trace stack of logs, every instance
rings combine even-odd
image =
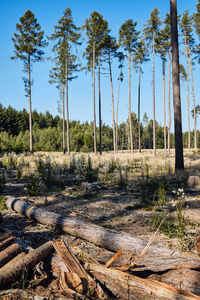
[[[164,247],[155,244],[145,248],[146,243],[127,234],[119,233],[107,229],[100,226],[71,218],[63,217],[57,214],[40,209],[25,202],[17,199],[9,198],[7,201],[8,208],[12,208],[17,212],[41,223],[56,226],[63,231],[84,239],[101,247],[100,255],[88,253],[76,246],[71,245],[69,249],[66,243],[62,240],[49,241],[35,250],[23,255],[24,258],[15,260],[15,268],[8,268],[9,263],[0,269],[0,288],[14,278],[14,273],[20,275],[23,269],[31,269],[41,260],[45,259],[55,248],[56,252],[51,257],[51,269],[54,275],[58,278],[60,289],[63,295],[77,299],[177,299],[200,299],[200,265],[200,259],[196,256],[185,256],[180,253]],[[7,274],[5,279],[2,274]]]

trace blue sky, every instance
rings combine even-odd
[[[19,110],[24,108],[28,109],[28,101],[24,94],[24,87],[22,79],[24,75],[22,71],[23,63],[19,60],[11,60],[10,58],[13,54],[14,47],[11,39],[16,29],[16,24],[27,9],[29,9],[34,13],[46,35],[49,36],[53,31],[53,27],[62,16],[64,10],[67,6],[71,8],[74,21],[80,27],[95,9],[108,21],[111,32],[114,36],[118,38],[118,32],[120,27],[126,20],[131,18],[138,23],[138,30],[141,30],[149,18],[152,10],[156,7],[160,10],[160,18],[163,19],[169,10],[169,0],[162,1],[150,0],[137,1],[135,0],[120,1],[90,0],[82,1],[78,0],[74,1],[54,0],[0,0],[0,6],[1,16],[0,20],[1,36],[1,48],[0,63],[1,67],[0,76],[0,102],[5,106],[10,105]],[[51,60],[40,63],[33,64],[33,76],[34,82],[32,96],[32,107],[39,112],[44,112],[48,110],[54,115],[58,114],[57,101],[59,98],[59,93],[55,86],[48,83],[49,77],[49,71],[53,66]],[[93,119],[92,96],[92,80],[90,71],[86,74],[84,71],[79,74],[79,78],[70,83],[69,90],[69,98],[70,120],[90,121]],[[141,86],[141,116],[146,111],[150,119],[152,116],[152,64],[151,61],[143,65],[143,72]],[[102,75],[102,119],[104,123],[112,125],[111,95],[109,81],[108,77]],[[162,77],[161,62],[160,57],[156,56],[156,120],[163,125],[163,106]],[[124,81],[121,87],[120,101],[119,122],[126,121],[128,114],[128,72],[126,66],[124,69]],[[137,96],[138,74],[133,70],[132,77],[132,88],[131,103],[133,112],[137,112]],[[187,131],[187,111],[186,84],[181,83],[183,129]],[[192,14],[196,9],[197,0],[178,0],[178,10],[179,14],[183,13],[188,8]],[[196,64],[194,74],[195,86],[196,104],[199,104],[200,91],[200,79],[199,65]],[[116,104],[118,82],[117,80],[118,74],[117,64],[113,64],[113,70],[114,92]],[[54,45],[51,43],[46,49],[46,56],[52,56],[51,48]],[[80,56],[84,50],[84,44],[79,50]],[[185,66],[183,54],[180,59]],[[166,69],[166,80],[168,80],[168,69]],[[96,112],[98,123],[98,104]],[[191,128],[193,128],[193,121],[191,118]],[[191,110],[192,108],[192,93],[191,96]],[[86,62],[82,58],[83,66]],[[166,90],[166,101],[168,95]]]

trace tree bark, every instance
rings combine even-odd
[[[69,156],[70,153],[70,141],[69,126],[69,113],[68,98],[68,62],[66,59],[66,115],[67,131],[67,152]]]
[[[133,154],[133,140],[132,125],[131,110],[131,53],[129,50],[129,92],[128,96],[129,106],[129,128],[130,138],[131,154]]]
[[[12,260],[7,264],[3,266],[0,270],[0,287],[1,289],[6,287],[13,282],[22,275],[27,270],[28,270],[32,269],[35,265],[48,256],[52,251],[53,253],[53,248],[52,241],[48,241],[48,242],[44,244],[38,248],[33,251],[32,251],[25,255],[23,254],[18,255],[14,260],[15,261]]]
[[[170,104],[171,100],[170,101],[171,97],[171,69],[171,46],[169,49],[169,64],[168,81],[168,111],[169,115],[168,126],[168,157],[170,154],[170,145],[171,129],[171,102]]]
[[[111,90],[112,106],[112,110],[113,126],[113,143],[114,153],[116,153],[116,141],[115,126],[115,116],[114,101],[113,85],[112,74],[111,63],[110,58],[110,54],[108,60],[109,68],[110,78]]]
[[[190,69],[191,74],[192,86],[192,90],[193,102],[194,118],[194,146],[196,152],[197,150],[197,123],[196,112],[195,97],[194,86],[193,71],[191,59],[190,53],[190,49],[188,49],[188,54]]]
[[[110,78],[111,93],[112,101],[112,110],[113,126],[113,145],[114,153],[116,153],[116,141],[115,126],[115,111],[114,98],[113,87],[112,72],[111,65],[110,56],[109,54],[108,61],[109,68]]]
[[[166,103],[165,98],[165,57],[163,57],[162,60],[162,65],[163,81],[163,100],[164,116],[164,143],[165,155],[167,155],[166,140],[166,106],[165,101]]]
[[[173,84],[173,95],[174,113],[174,117],[175,139],[175,171],[182,170],[184,170],[183,146],[182,135],[182,123],[181,108],[180,85],[179,61],[179,53],[178,40],[177,17],[177,1],[175,0],[170,0],[170,7],[171,25],[171,29],[172,51],[172,62]]]
[[[185,41],[186,54],[186,58],[187,74],[187,97],[188,113],[188,151],[190,154],[190,148],[191,144],[190,137],[190,99],[189,84],[189,73],[188,52],[188,48],[186,43],[186,39]]]
[[[99,95],[99,152],[101,156],[102,153],[102,128],[101,113],[101,92],[100,77],[101,73],[100,75],[100,56],[99,54],[98,61],[98,69],[99,67],[98,74],[98,79]]]
[[[89,241],[99,246],[115,251],[121,250],[123,247],[125,252],[126,251],[134,253],[141,253],[147,243],[144,240],[132,237],[132,236],[126,233],[119,233],[91,223],[79,220],[69,217],[64,217],[58,214],[41,209],[31,205],[21,200],[10,197],[7,197],[6,204],[8,208],[12,209],[21,214],[31,219],[44,224],[54,226],[67,233],[84,239]],[[179,255],[179,252],[157,245],[152,244],[149,249],[147,253],[153,253],[157,255]]]
[[[118,93],[117,102],[116,117],[116,152],[118,152],[118,121],[119,107],[119,103],[120,89],[120,85],[121,81],[119,77]]]
[[[63,113],[63,154],[67,153],[66,152],[65,145],[65,99],[64,88],[64,84],[62,87],[62,103],[63,109],[62,107]]]
[[[33,152],[33,141],[32,124],[32,108],[31,91],[31,71],[30,58],[30,54],[28,54],[28,89],[29,105],[29,125],[30,141],[30,153],[32,156]]]
[[[141,69],[141,64],[139,67],[139,76],[138,91],[138,147],[140,154],[141,152],[141,135],[140,120],[140,85]]]
[[[153,77],[152,81],[153,87],[153,151],[155,157],[156,155],[156,137],[155,120],[155,34],[153,31]]]
[[[93,85],[93,106],[94,122],[93,126],[94,138],[94,153],[97,154],[96,143],[96,117],[95,100],[95,42],[93,45],[93,56],[92,69]]]

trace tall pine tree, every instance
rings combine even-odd
[[[73,72],[78,71],[79,66],[80,66],[77,62],[77,57],[72,51],[73,46],[79,45],[80,35],[79,29],[74,23],[72,16],[71,10],[67,7],[64,12],[62,18],[58,21],[58,25],[54,26],[54,33],[49,38],[58,42],[53,46],[53,51],[56,52],[57,59],[59,60],[59,64],[57,66],[59,69],[58,76],[61,76],[62,80],[62,84],[64,83],[65,87],[66,105],[66,110],[67,132],[67,153],[70,154],[70,145],[69,122],[69,112],[68,89],[68,82],[78,76],[73,76]],[[56,76],[56,73],[53,74]]]
[[[33,148],[32,125],[32,97],[31,91],[32,81],[31,77],[32,65],[35,62],[41,61],[44,54],[42,50],[48,43],[44,40],[44,31],[41,30],[41,27],[34,15],[30,10],[27,10],[24,15],[20,19],[20,23],[16,24],[17,33],[14,33],[14,37],[12,39],[14,46],[15,50],[14,51],[15,55],[10,58],[13,59],[20,59],[24,62],[24,67],[23,71],[28,74],[28,78],[22,78],[24,79],[26,95],[28,96],[29,102],[29,120],[30,142],[30,153],[33,154]]]

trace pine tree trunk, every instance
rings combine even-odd
[[[63,109],[62,107],[63,113],[63,154],[67,153],[66,152],[65,145],[65,95],[64,90],[65,86],[63,84],[62,89],[62,103]]]
[[[93,46],[93,63],[92,68],[93,84],[93,106],[94,122],[93,126],[94,138],[94,153],[97,154],[96,143],[96,116],[95,101],[95,43]]]
[[[112,73],[111,66],[110,55],[109,58],[109,62],[108,60],[109,68],[110,77],[111,89],[112,105],[112,109],[113,125],[113,143],[114,153],[116,153],[116,142],[115,127],[115,116],[114,103],[114,99],[113,88]]]
[[[171,46],[169,49],[169,65],[168,82],[168,111],[169,115],[168,126],[168,157],[170,154],[170,145],[171,129],[171,105],[170,101],[171,103],[170,97],[171,99],[170,95],[171,91]]]
[[[194,146],[196,152],[197,150],[197,123],[196,114],[195,97],[194,86],[193,71],[191,59],[190,52],[189,48],[188,50],[188,54],[190,69],[191,74],[192,88],[193,103],[194,117]]]
[[[67,153],[69,156],[70,152],[70,142],[69,127],[69,114],[68,99],[68,63],[66,59],[66,115],[67,131]]]
[[[99,67],[98,74],[98,79],[99,95],[99,152],[101,156],[102,153],[102,129],[101,114],[101,91],[100,86],[101,88],[100,81],[100,56],[99,54],[98,61],[98,69]]]
[[[186,52],[186,57],[187,73],[187,97],[188,113],[188,151],[190,154],[190,147],[191,143],[190,134],[190,99],[189,84],[189,70],[188,55],[188,49],[186,44],[186,40],[185,42]]]
[[[129,52],[129,96],[128,94],[129,99],[128,97],[129,103],[129,127],[130,139],[131,153],[133,153],[133,141],[132,128],[131,107],[131,52]]]
[[[118,152],[118,118],[119,104],[120,87],[121,80],[119,78],[118,92],[117,103],[116,118],[116,152]]]
[[[29,105],[29,125],[30,141],[30,153],[32,156],[33,152],[33,141],[32,124],[32,108],[31,91],[31,72],[30,59],[30,55],[28,55],[28,89]]]
[[[155,120],[155,35],[153,31],[153,77],[152,81],[153,87],[153,148],[154,156],[156,156],[156,137]]]
[[[140,85],[141,69],[141,64],[139,67],[139,76],[138,91],[138,147],[140,154],[141,152],[141,132],[140,128],[141,130],[140,125]]]
[[[171,25],[171,29],[172,51],[172,63],[173,85],[173,95],[174,113],[174,117],[175,139],[175,171],[182,170],[184,170],[183,147],[182,134],[182,124],[181,107],[180,88],[180,84],[179,61],[179,51],[178,40],[177,17],[177,1],[175,0],[170,0],[170,7]]]
[[[163,99],[164,115],[164,145],[165,155],[167,155],[166,142],[166,106],[165,101],[166,103],[165,98],[165,58],[166,57],[162,58],[162,65],[163,81]]]

